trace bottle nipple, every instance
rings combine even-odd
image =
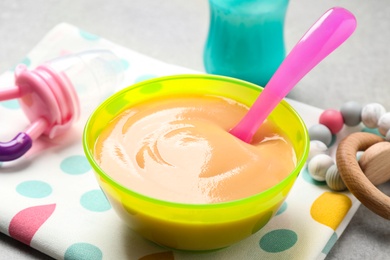
[[[52,68],[60,76],[65,88],[70,92],[75,92],[74,94],[78,97],[73,101],[79,104],[73,104],[78,110],[76,115],[77,119],[81,115],[82,118],[88,117],[91,112],[107,97],[114,93],[123,80],[123,66],[121,61],[113,52],[106,50],[93,50],[75,54],[59,57],[49,61],[43,65]]]

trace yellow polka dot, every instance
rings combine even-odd
[[[343,194],[329,192],[325,192],[315,200],[312,206],[310,211],[312,218],[318,222],[327,226],[335,230],[343,220],[345,216],[348,212],[352,205],[352,203],[349,197]]]

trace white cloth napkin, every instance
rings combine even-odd
[[[41,138],[35,142],[32,151],[14,162],[0,162],[0,231],[44,253],[57,259],[202,259],[323,259],[342,233],[361,203],[348,192],[336,193],[329,190],[326,185],[312,181],[304,169],[279,212],[263,229],[246,239],[225,249],[213,252],[199,254],[173,251],[158,246],[145,240],[134,233],[119,219],[101,192],[91,169],[84,155],[81,140],[84,122],[79,122],[65,136],[52,140]],[[54,28],[32,49],[23,62],[30,68],[34,68],[42,62],[67,53],[77,52],[89,49],[109,49],[121,57],[126,69],[125,83],[121,88],[141,80],[158,76],[187,73],[201,73],[159,61],[120,46],[68,24],[60,24]],[[16,100],[0,102],[0,140],[4,142],[10,140],[16,133],[24,130],[28,123]],[[301,115],[308,127],[316,122],[322,110],[291,100],[287,100]],[[14,84],[13,70],[9,70],[0,76],[0,87],[6,87]]]

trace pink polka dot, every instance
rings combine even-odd
[[[31,241],[33,237],[37,231],[47,219],[51,216],[55,209],[56,204],[50,204],[48,205],[43,205],[31,207],[22,210],[15,215],[12,219],[9,226],[9,235],[25,244],[30,245]]]

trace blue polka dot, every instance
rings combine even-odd
[[[25,181],[16,186],[16,190],[18,193],[26,197],[33,198],[43,198],[49,196],[52,192],[52,187],[47,183],[42,181],[32,180],[30,181]]]
[[[88,85],[84,84],[74,84],[74,87],[78,95],[83,96],[87,96],[88,94],[88,89],[89,91]]]
[[[114,60],[110,61],[105,64],[107,68],[107,71],[114,70],[114,72],[121,72],[126,70],[130,66],[128,62],[126,60],[122,59],[120,60]]]
[[[83,260],[100,260],[103,258],[103,254],[101,250],[96,246],[88,243],[75,243],[68,247],[64,255],[64,260],[76,260],[74,259]]]
[[[150,79],[158,77],[156,75],[150,74],[144,74],[146,75],[139,76],[135,81],[135,83]]]
[[[260,248],[267,252],[274,253],[282,252],[289,249],[295,245],[298,239],[298,238],[297,234],[293,231],[288,229],[277,229],[279,230],[274,230],[267,233],[261,238],[259,242]]]
[[[20,62],[26,65],[28,68],[31,64],[31,59],[27,57],[26,57]]]
[[[335,244],[338,238],[337,234],[334,232],[330,238],[322,251],[325,255],[327,255]]]
[[[308,182],[309,183],[319,186],[325,186],[327,185],[326,182],[322,182],[314,180],[310,175],[310,172],[309,174],[307,167],[308,169],[307,165],[306,168],[305,166],[301,173],[304,180]]]
[[[82,30],[79,30],[79,33],[81,37],[87,40],[91,41],[95,41],[100,39],[100,37],[96,35],[90,33]]]
[[[278,215],[279,215],[283,213],[287,208],[287,204],[285,201],[279,209],[277,213],[275,214]]]
[[[21,64],[25,64],[28,68],[31,64],[31,59],[27,57],[26,57],[17,65]],[[16,68],[17,64],[15,67],[10,68],[10,71],[14,72]]]
[[[71,156],[66,158],[61,162],[60,167],[62,171],[68,174],[75,175],[83,174],[91,170],[91,167],[87,160],[85,156],[75,155],[76,156]]]
[[[98,212],[102,212],[111,209],[111,206],[106,198],[104,194],[101,190],[92,190],[83,194],[80,200],[81,205],[86,209],[91,211]]]
[[[130,65],[129,61],[125,60],[126,59],[121,59],[121,63],[124,70],[127,70],[130,66]]]
[[[1,102],[0,104],[4,107],[8,109],[17,110],[15,109],[20,109],[20,105],[18,101],[15,99],[11,99],[13,100],[9,100]]]

